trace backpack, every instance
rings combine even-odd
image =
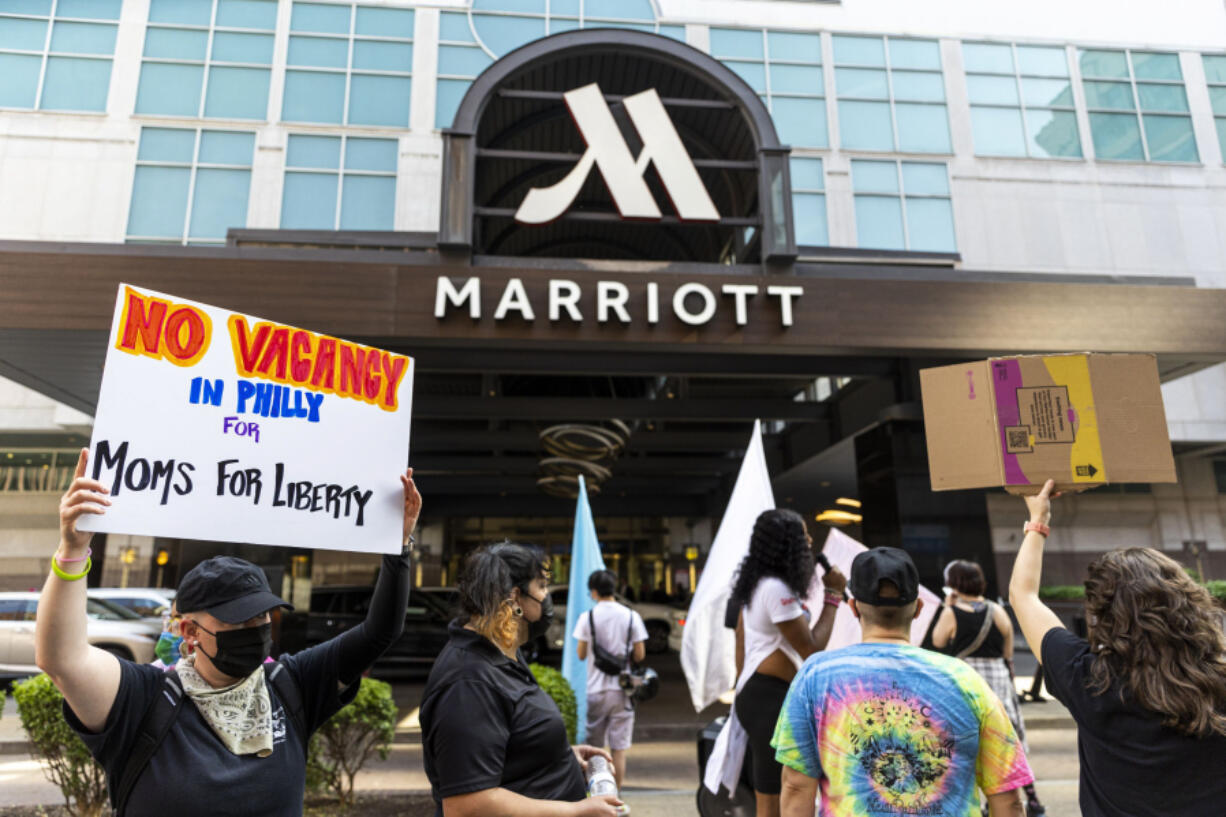
[[[628,627],[625,653],[621,656],[615,655],[604,648],[598,643],[594,619],[594,607],[589,613],[589,622],[592,638],[592,648],[595,667],[603,673],[610,676],[619,677],[629,667],[632,654],[632,646],[631,642],[633,626],[633,610],[631,614],[630,623]]]
[[[145,712],[139,726],[137,735],[126,761],[117,776],[117,782],[110,785],[110,797],[113,813],[118,817],[124,815],[127,803],[137,782],[177,719],[186,697],[176,671],[170,670],[163,674],[161,690]],[[305,744],[309,737],[306,733],[302,694],[297,681],[279,660],[266,666],[266,682],[275,692],[297,733]]]

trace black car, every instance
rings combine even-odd
[[[404,632],[374,665],[372,674],[379,677],[394,678],[426,675],[448,640],[447,626],[451,618],[445,604],[433,595],[412,589],[407,607]],[[307,618],[307,645],[312,646],[327,640],[359,624],[365,619],[374,587],[373,586],[322,586],[311,590],[311,608]]]

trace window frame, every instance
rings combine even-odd
[[[1143,158],[1120,158],[1099,156],[1095,144],[1095,161],[1137,163],[1137,162],[1181,166],[1192,166],[1203,165],[1200,148],[1197,142],[1191,104],[1187,96],[1187,80],[1182,67],[1181,51],[1165,51],[1146,48],[1076,46],[1078,72],[1085,101],[1087,120],[1090,130],[1090,142],[1094,145],[1093,118],[1094,114],[1131,114],[1136,117]],[[1173,56],[1180,69],[1179,80],[1157,79],[1142,79],[1142,84],[1178,87],[1183,91],[1188,110],[1181,112],[1146,109],[1142,107],[1133,60],[1133,52]],[[1124,54],[1133,105],[1131,110],[1112,109],[1092,106],[1085,92],[1086,82],[1123,82],[1125,77],[1087,76],[1081,65],[1081,57],[1087,52],[1115,52]],[[1187,120],[1197,158],[1190,160],[1166,159],[1154,159],[1151,155],[1145,124],[1146,115],[1162,117],[1179,117]]]
[[[849,167],[852,193],[852,216],[855,223],[857,248],[871,250],[919,252],[958,253],[956,219],[952,202],[953,197],[949,174],[949,165],[947,161],[937,161],[915,160],[869,155],[871,156],[852,156]],[[860,242],[859,221],[855,206],[856,199],[860,197],[891,199],[898,199],[900,203],[900,214],[903,233],[903,248],[863,247]],[[949,201],[951,225],[955,247],[951,250],[913,250],[907,208],[907,198]],[[868,192],[857,192],[855,187],[854,166],[856,162],[890,163],[894,165],[898,192],[892,193],[874,191]],[[945,171],[947,194],[918,193],[907,193],[902,164],[925,165],[941,165]]]
[[[358,68],[354,66],[355,42],[376,42],[408,45],[415,57],[417,51],[416,28],[419,7],[376,5],[358,2],[331,2],[327,0],[290,0],[290,22],[286,32],[286,49],[280,114],[276,121],[292,126],[309,125],[328,127],[352,127],[394,130],[409,130],[411,126],[413,85],[414,73],[411,66],[408,71]],[[381,124],[351,123],[349,119],[354,75],[390,77],[409,80],[409,98],[405,123],[393,125]],[[340,122],[326,122],[286,118],[285,110],[288,84],[291,73],[303,73],[341,75],[345,76],[345,89],[342,101],[342,115]],[[347,37],[347,59],[345,68],[296,65],[290,61],[289,49],[294,38],[329,40]],[[349,7],[349,34],[297,31],[293,27],[293,7],[298,4]],[[413,16],[414,34],[409,37],[357,34],[358,7],[379,10],[410,11]]]
[[[797,236],[797,244],[803,246],[830,246],[829,214],[827,190],[825,186],[826,174],[826,162],[824,156],[807,153],[798,154],[794,153],[789,157],[789,174],[792,181],[791,189],[793,211],[795,215],[797,198],[801,196],[820,196],[822,203],[822,208],[826,218],[824,229],[826,240],[824,244],[802,244],[799,237],[800,230],[797,225],[794,225]],[[791,163],[798,161],[817,161],[820,166],[821,188],[801,187],[796,184],[796,177],[792,170]]]
[[[278,217],[279,229],[302,229],[284,227],[285,180],[290,173],[321,175],[329,175],[337,177],[336,199],[332,230],[340,231],[343,214],[345,176],[388,178],[393,179],[393,203],[392,222],[394,231],[397,220],[399,205],[399,165],[401,146],[400,137],[345,133],[291,132],[287,135],[280,201],[281,212]],[[391,171],[349,170],[345,168],[349,139],[386,141],[395,143],[396,168]],[[336,139],[340,140],[337,168],[300,167],[289,164],[289,142],[295,136]]]
[[[258,29],[227,26],[218,27],[217,20],[220,0],[211,0],[210,20],[208,26],[185,23],[169,23],[146,21],[139,62],[137,96],[133,104],[133,115],[137,117],[184,119],[182,114],[154,113],[140,112],[136,110],[139,100],[140,85],[143,81],[143,67],[147,64],[201,66],[202,70],[199,99],[196,114],[190,118],[205,119],[214,121],[270,122],[269,108],[272,100],[271,87],[273,68],[276,61],[275,40],[277,35],[276,22],[273,29]],[[212,70],[215,65],[224,68],[267,70],[269,85],[263,118],[253,118],[230,116],[207,116],[205,112]],[[268,64],[214,60],[213,55],[215,36],[219,31],[224,34],[259,35],[272,37],[274,50]],[[207,33],[203,59],[156,57],[145,56],[150,30],[190,31]]]
[[[1210,110],[1219,144],[1222,164],[1226,164],[1226,109],[1219,113],[1213,109],[1213,89],[1218,88],[1224,89],[1222,94],[1226,95],[1226,79],[1216,81],[1209,78],[1207,59],[1221,60],[1226,64],[1226,52],[1200,52],[1201,65],[1205,75],[1206,86],[1209,94]]]
[[[955,155],[952,127],[949,114],[949,98],[946,85],[946,70],[940,37],[899,36],[886,34],[845,31],[831,32],[831,68],[834,73],[834,101],[839,120],[839,149],[843,151],[867,152],[881,154],[904,154],[908,155],[950,157]],[[904,100],[904,104],[943,108],[948,150],[936,152],[906,150],[901,145],[894,85],[894,71],[909,74],[937,74],[941,79],[942,100],[938,102],[930,101]],[[887,103],[891,122],[892,148],[887,150],[850,146],[843,144],[842,123],[842,111],[839,103],[845,100],[853,102]],[[840,68],[856,70],[883,70],[886,76],[886,100],[863,96],[845,96],[838,91],[838,72]],[[905,42],[928,42],[936,46],[939,64],[938,69],[893,68],[890,45],[894,40]],[[839,61],[835,41],[838,37],[869,39],[880,39],[883,49],[883,61],[881,65],[861,63],[844,63]]]
[[[1083,162],[1087,160],[1084,139],[1078,119],[1078,111],[1075,90],[1076,80],[1073,75],[1073,62],[1067,44],[1038,43],[976,39],[959,41],[963,51],[963,76],[966,81],[968,106],[972,113],[971,132],[974,155],[978,157],[1046,160],[1072,162]],[[1026,153],[1019,155],[987,153],[980,153],[974,137],[973,112],[975,108],[987,108],[999,110],[1017,110],[1021,118],[1023,143]],[[1072,113],[1077,131],[1079,156],[1037,156],[1032,151],[1032,137],[1029,119],[1026,114],[1032,110],[1041,111]],[[973,76],[994,77],[1013,77],[1018,97],[1017,105],[975,102],[970,99],[970,84],[968,79]],[[1006,46],[1010,48],[1013,69],[1012,74],[974,70],[966,66],[965,47],[969,45]],[[1024,79],[1062,79],[1068,81],[1070,101],[1067,106],[1026,104]],[[1019,47],[1057,49],[1063,51],[1066,73],[1062,76],[1024,72],[1019,57]]]
[[[35,51],[25,49],[1,48],[0,53],[40,58],[39,74],[32,106],[26,107],[0,105],[0,111],[46,111],[55,113],[102,116],[108,112],[111,81],[113,77],[115,57],[115,44],[108,55],[63,51],[53,51],[51,47],[56,23],[62,22],[113,27],[117,39],[120,19],[68,17],[58,17],[60,0],[50,0],[51,6],[47,16],[0,10],[0,19],[9,19],[46,21],[47,25],[41,50]],[[82,59],[108,63],[107,94],[101,109],[97,110],[68,108],[44,108],[43,102],[46,85],[47,68],[51,58]]]
[[[206,125],[182,127],[159,124],[142,125],[137,148],[137,158],[134,163],[128,213],[125,225],[124,243],[143,244],[225,246],[226,238],[191,238],[190,232],[197,178],[199,169],[233,170],[246,171],[248,175],[248,219],[250,215],[251,181],[254,165],[254,156],[258,143],[258,135],[256,131],[237,128],[213,127]],[[166,237],[140,236],[128,232],[131,220],[136,178],[140,167],[186,168],[190,172],[185,209],[182,237],[173,243]],[[140,142],[146,129],[189,131],[194,133],[192,161],[188,163],[159,160],[140,160],[139,155]],[[208,132],[244,134],[252,137],[252,164],[240,165],[216,163],[200,163],[199,159],[203,133]],[[246,228],[246,218],[242,227]]]

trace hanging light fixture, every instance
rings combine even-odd
[[[622,452],[630,436],[630,428],[622,420],[611,419],[599,424],[561,424],[549,427],[540,432],[539,437],[546,456],[538,462],[542,474],[537,480],[538,487],[547,494],[570,499],[577,499],[579,476],[583,477],[590,493],[599,493],[602,483],[612,476],[610,465]]]

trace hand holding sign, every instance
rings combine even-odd
[[[86,508],[74,514],[70,545],[85,531],[110,531],[157,536],[388,553],[398,552],[414,525],[422,503],[408,471],[399,488],[383,475],[401,472],[407,459],[413,376],[411,357],[161,294],[120,285],[88,463],[89,484],[79,502],[98,508],[104,494],[112,504],[104,517]]]
[[[61,500],[60,506],[61,550],[60,555],[67,559],[76,557],[87,548],[92,537],[92,532],[78,530],[76,522],[85,514],[104,515],[106,507],[111,505],[111,501],[108,497],[109,489],[99,482],[85,477],[88,458],[88,449],[81,449],[73,482]]]

